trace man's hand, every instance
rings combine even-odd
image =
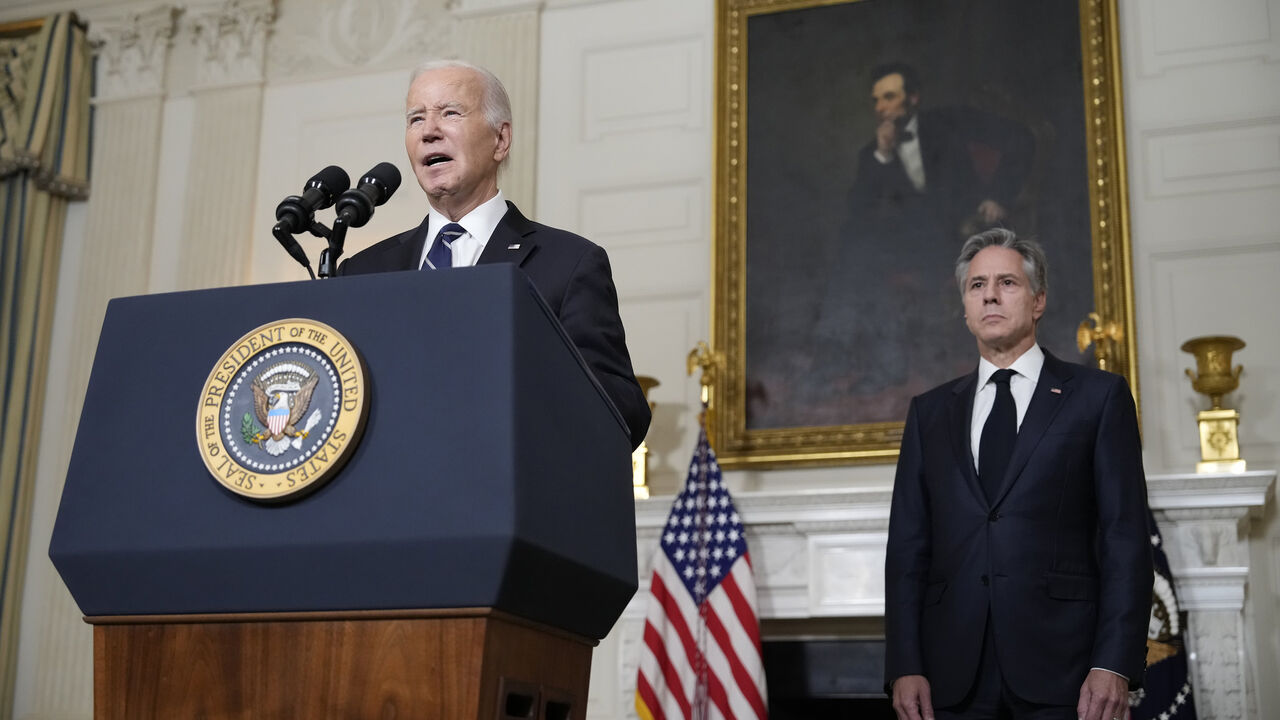
[[[1119,675],[1105,670],[1092,669],[1081,688],[1077,709],[1078,717],[1082,720],[1124,720],[1128,719],[1128,681]],[[896,706],[896,682],[895,684],[895,708]]]
[[[931,692],[928,680],[922,675],[908,675],[897,678],[892,684],[893,706],[899,720],[935,720],[931,701]]]
[[[899,143],[898,128],[894,119],[883,120],[878,126],[876,131],[877,153],[886,158],[893,158],[896,154],[896,150]]]
[[[989,224],[993,224],[1004,219],[1007,214],[1005,209],[998,202],[988,199],[981,203],[977,209],[977,213],[984,223]]]

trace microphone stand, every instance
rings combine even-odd
[[[319,278],[329,278],[333,276],[338,260],[342,255],[344,251],[345,236],[348,229],[348,222],[344,216],[340,215],[335,220],[331,231],[317,222],[310,230],[318,236],[325,237],[328,241],[328,247],[321,251],[319,263]],[[322,231],[317,233],[317,227]]]
[[[307,230],[314,236],[324,238],[328,241],[328,247],[321,251],[318,274],[313,270],[308,258],[292,234],[285,229],[284,223],[277,224],[272,231],[273,235],[306,270],[312,279],[333,277],[338,259],[342,256],[348,224],[346,218],[340,216],[335,220],[332,230],[316,220]]]
[[[316,279],[316,275],[312,268],[308,258],[303,250],[291,233],[286,230],[285,223],[282,222],[275,225],[272,230],[272,234],[293,258],[306,269],[309,274],[311,279]]]

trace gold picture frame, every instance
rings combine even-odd
[[[939,79],[931,97],[960,106],[977,94],[1005,100],[1006,115],[1022,123],[1032,144],[1017,199],[1039,222],[1028,223],[1046,247],[1050,262],[1049,320],[1058,311],[1051,343],[1042,320],[1040,342],[1065,360],[1096,361],[1127,377],[1136,399],[1138,387],[1116,0],[1056,0],[1044,3],[997,0],[939,5],[921,0],[716,0],[716,114],[712,342],[708,424],[720,462],[726,468],[887,463],[896,460],[909,396],[956,376],[956,358],[934,361],[936,327],[952,338],[963,325],[956,291],[953,317],[911,300],[919,290],[884,290],[881,279],[902,274],[909,289],[926,274],[929,303],[948,279],[958,246],[937,248],[938,267],[920,269],[918,259],[935,253],[910,255],[898,267],[893,243],[849,232],[850,223],[830,216],[859,214],[837,193],[851,182],[854,152],[875,133],[870,105],[871,63],[913,58]],[[853,355],[887,358],[884,367],[910,366],[910,377],[887,390],[875,390],[876,371],[866,362],[859,369]],[[868,336],[842,344],[813,329],[843,312]],[[870,250],[880,254],[857,283],[839,275],[834,256],[861,258]],[[978,142],[968,144],[974,166],[996,167],[1014,154],[989,153]],[[973,345],[962,345],[957,354],[970,371],[977,360]],[[1047,63],[1049,79],[1030,80],[1037,62]],[[867,294],[895,295],[907,302],[868,301]],[[924,81],[920,113],[929,106],[930,84]],[[1074,326],[1092,313],[1096,329]],[[893,329],[894,337],[876,336],[877,328]],[[1092,351],[1074,345],[1095,340]]]

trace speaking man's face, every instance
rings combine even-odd
[[[510,146],[510,124],[494,129],[483,114],[483,83],[475,72],[465,68],[443,68],[422,73],[410,86],[406,102],[406,150],[418,182],[436,209],[456,220],[496,194],[498,167],[507,154]]]
[[[903,125],[915,111],[919,101],[918,94],[906,95],[904,88],[904,77],[899,73],[892,73],[881,78],[874,83],[872,90],[872,102],[875,114],[878,122],[896,121]]]
[[[1001,353],[1029,346],[1034,342],[1036,323],[1045,310],[1046,296],[1044,292],[1033,294],[1023,266],[1022,256],[1015,250],[997,246],[983,248],[969,264],[963,296],[966,324],[978,341],[980,352],[986,355],[986,350]]]

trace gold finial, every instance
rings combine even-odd
[[[699,422],[707,430],[710,442],[711,438],[712,418],[715,408],[714,388],[720,377],[720,372],[724,364],[723,355],[711,349],[705,341],[699,341],[693,350],[689,352],[686,363],[688,375],[692,375],[695,369],[700,369],[701,402],[704,410],[699,416]]]

